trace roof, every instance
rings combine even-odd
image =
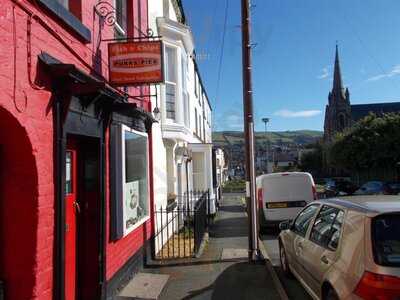
[[[389,113],[398,112],[400,113],[400,102],[391,102],[389,103],[381,103],[361,104],[351,105],[351,116],[354,121],[358,121],[366,116],[370,113],[374,113],[378,115],[381,115],[385,113]]]
[[[342,92],[343,88],[343,85],[341,73],[339,56],[338,45],[336,45],[335,62],[334,67],[334,71],[333,88],[332,90],[337,92],[338,93]]]
[[[265,174],[258,176],[257,175],[257,179],[266,178],[277,178],[285,176],[296,176],[301,177],[303,176],[312,177],[311,174],[310,174],[306,172],[276,172],[278,173],[273,173]]]
[[[400,196],[373,195],[371,196],[353,196],[337,198],[327,199],[320,200],[321,203],[330,203],[336,205],[341,206],[348,209],[358,211],[366,214],[371,213],[376,214],[394,212],[400,212]]]

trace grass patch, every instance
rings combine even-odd
[[[223,187],[223,192],[244,192],[246,188],[246,184],[244,180],[233,180],[226,182]]]

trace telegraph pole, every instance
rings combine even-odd
[[[243,75],[243,95],[244,117],[245,153],[246,151],[246,172],[245,176],[246,180],[246,198],[247,210],[249,221],[249,246],[248,253],[250,262],[257,262],[263,259],[259,249],[258,236],[258,213],[256,197],[256,180],[254,162],[254,130],[253,109],[252,96],[251,59],[250,26],[250,5],[249,0],[241,0],[242,24],[242,53]]]

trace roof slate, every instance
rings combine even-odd
[[[357,121],[363,118],[369,114],[370,113],[374,113],[377,115],[381,115],[385,113],[400,113],[400,102],[394,102],[390,103],[381,103],[361,104],[351,105],[351,114],[352,120]]]

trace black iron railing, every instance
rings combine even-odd
[[[162,207],[155,211],[155,220],[156,230],[154,238],[154,250],[153,257],[156,259],[173,259],[193,257],[198,253],[203,238],[208,226],[210,195],[209,191],[193,191],[182,195],[178,195],[176,205],[169,204],[166,208]]]

